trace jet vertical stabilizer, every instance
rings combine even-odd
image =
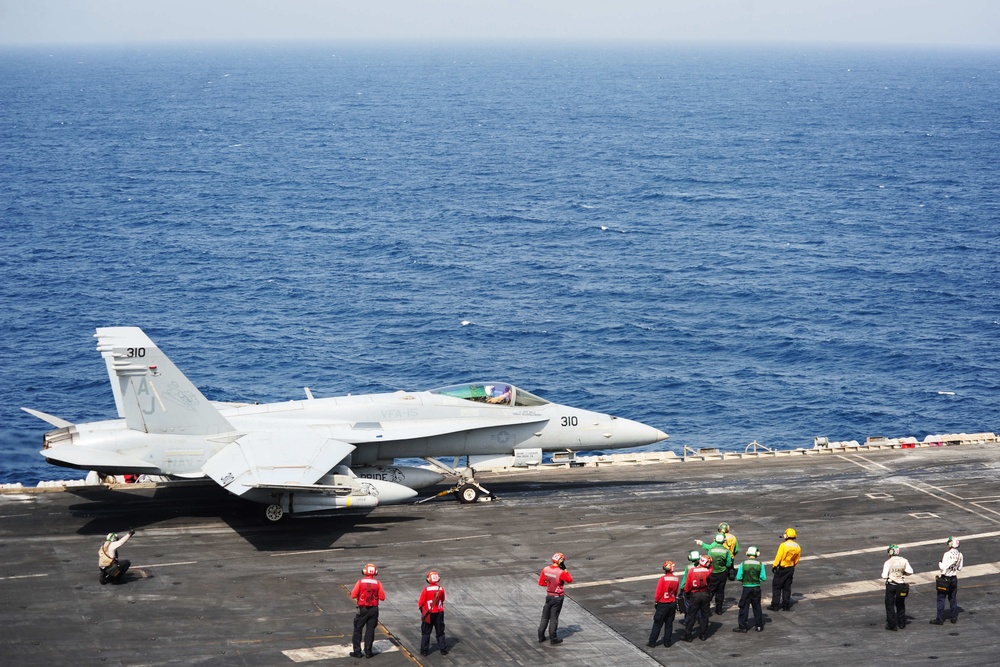
[[[136,327],[97,328],[98,350],[105,359],[119,414],[125,419],[128,428],[145,433],[187,435],[210,435],[232,432],[233,427],[187,378],[174,365],[143,331]]]

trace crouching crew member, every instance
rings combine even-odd
[[[655,610],[652,628],[647,645],[649,647],[655,647],[657,643],[661,629],[665,624],[666,628],[664,635],[664,647],[671,645],[673,626],[677,604],[677,594],[679,590],[680,578],[674,571],[675,564],[668,560],[663,563],[664,574],[659,580],[655,595]]]
[[[707,639],[711,601],[711,596],[709,592],[709,578],[711,574],[712,559],[707,555],[703,555],[700,559],[698,565],[691,569],[686,578],[684,586],[687,608],[687,618],[685,629],[684,641],[693,641],[692,630],[697,619],[700,625],[699,638],[703,641]]]
[[[736,580],[742,583],[742,593],[739,603],[738,626],[734,631],[744,633],[748,632],[748,620],[750,608],[753,609],[756,631],[760,632],[764,629],[761,605],[761,585],[766,579],[766,575],[763,565],[759,560],[759,548],[752,546],[747,549],[747,558],[739,567],[736,573]]]
[[[791,601],[791,590],[795,567],[801,556],[801,548],[795,541],[797,534],[795,528],[788,528],[781,536],[784,541],[779,547],[771,567],[774,578],[772,586],[772,599],[769,609],[773,611],[790,609]]]
[[[557,636],[559,617],[564,599],[564,585],[573,581],[572,577],[565,565],[565,555],[558,551],[552,557],[552,563],[542,570],[537,585],[546,587],[546,597],[542,612],[540,624],[538,628],[538,641],[543,643],[546,639],[546,627],[551,644],[558,644],[564,641]]]
[[[134,529],[130,529],[120,540],[117,533],[109,533],[99,550],[99,580],[102,585],[109,583],[121,583],[131,564],[129,560],[118,559],[118,551],[135,533]]]
[[[955,537],[950,537],[947,542],[948,549],[939,563],[940,573],[936,580],[937,600],[937,616],[930,623],[936,625],[942,625],[944,621],[945,607],[945,599],[948,599],[950,606],[950,620],[953,624],[957,623],[958,612],[957,601],[957,591],[958,585],[957,574],[963,567],[963,556],[959,550],[960,540]]]
[[[423,589],[417,602],[421,613],[421,633],[420,654],[426,657],[429,653],[431,629],[434,629],[439,650],[442,655],[447,655],[448,651],[446,643],[444,617],[445,590],[440,583],[440,574],[435,571],[429,571],[426,576],[427,585]]]
[[[369,658],[373,657],[373,646],[375,629],[378,623],[379,613],[379,602],[386,599],[384,590],[382,585],[376,578],[378,570],[375,564],[368,563],[363,567],[363,577],[357,581],[351,592],[351,598],[357,601],[358,612],[354,620],[353,645],[353,651],[350,656],[356,658],[365,657]],[[364,654],[361,650],[362,631],[364,631]]]
[[[909,590],[909,586],[905,581],[905,574],[913,574],[913,570],[908,561],[899,555],[900,549],[897,545],[890,545],[887,550],[889,557],[884,564],[881,577],[885,580],[885,589],[886,629],[894,631],[905,628],[906,624],[905,609],[905,603]]]

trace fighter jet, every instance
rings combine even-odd
[[[315,398],[307,387],[306,399],[264,404],[210,402],[139,327],[111,327],[96,329],[97,349],[106,361],[119,419],[75,424],[36,410],[22,408],[57,428],[45,433],[42,454],[51,464],[109,474],[163,475],[173,478],[209,478],[237,496],[265,505],[265,517],[274,522],[287,515],[399,503],[415,497],[417,489],[439,483],[445,476],[426,467],[394,465],[396,460],[422,458],[447,472],[456,472],[439,459],[466,456],[470,467],[485,460],[517,459],[540,462],[542,451],[614,449],[647,445],[668,438],[662,431],[634,421],[553,403],[505,382],[476,382],[423,391]],[[462,502],[475,502],[488,492],[467,475],[455,490]]]

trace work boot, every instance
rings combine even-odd
[[[747,633],[749,629],[740,627],[735,627],[737,628],[733,628],[733,632],[742,633]]]
[[[765,628],[761,625],[762,626],[756,626],[756,631],[758,632],[762,632],[764,629]]]
[[[550,640],[550,643],[554,645],[563,643],[564,640],[560,638],[555,637]]]
[[[692,642],[693,640],[693,635],[687,634],[685,634],[682,639],[686,642]]]
[[[354,651],[350,652],[349,656],[353,658],[360,658],[364,657],[364,654],[360,651]]]
[[[538,642],[540,643],[545,642],[547,638],[546,637],[544,634],[539,634],[538,637]]]
[[[929,622],[929,624],[936,625],[942,625],[944,624],[943,620],[938,619],[934,619]]]
[[[892,626],[888,624],[885,625],[886,629],[891,631],[895,631],[898,629],[894,626]]]

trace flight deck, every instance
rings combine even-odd
[[[366,663],[384,665],[693,665],[878,664],[903,659],[914,664],[991,665],[998,663],[996,631],[1000,624],[1000,445],[842,451],[821,455],[535,469],[478,477],[500,500],[466,505],[447,497],[421,504],[379,507],[366,513],[263,522],[259,506],[239,499],[214,485],[183,483],[153,488],[76,487],[57,492],[8,490],[1,494],[0,657],[8,665],[98,664],[119,665],[332,665]],[[769,565],[785,528],[796,527],[804,555],[795,573],[791,611],[769,611],[770,582],[763,584],[765,631],[735,634],[739,585],[728,583],[724,613],[712,616],[707,641],[679,642],[684,630],[675,623],[672,646],[647,648],[656,579],[666,558],[682,566],[696,539],[711,540],[720,521],[729,522],[740,543],[740,562],[752,544]],[[348,593],[367,562],[377,563],[385,591],[373,660],[349,658],[354,607]],[[554,551],[563,551],[573,577],[560,620],[561,646],[537,642],[536,632],[544,596],[537,575]],[[417,599],[428,569],[440,571],[447,592],[446,619],[449,653],[420,656]],[[879,578],[889,543],[899,544],[914,569],[906,630],[886,631],[883,583]],[[961,536],[966,568],[959,575],[959,623],[934,627],[936,566],[951,535]],[[124,584],[99,585],[96,554],[106,532],[137,529],[120,556],[133,562]]]

